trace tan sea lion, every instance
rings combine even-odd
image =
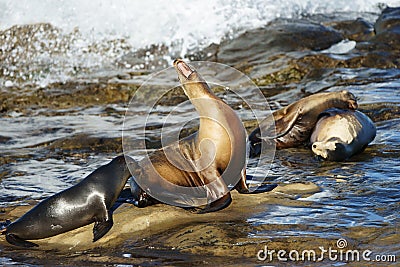
[[[371,141],[372,142],[376,135],[376,127],[370,118],[362,112],[349,110],[343,110],[335,108],[327,110],[320,114],[320,117],[314,129],[310,140],[312,151],[317,155],[327,160],[334,161],[342,161],[349,158],[354,155],[363,151]]]
[[[249,136],[250,150],[250,157],[258,156],[262,150],[262,143],[272,141],[276,142],[276,148],[279,149],[294,147],[306,144],[310,138],[311,132],[314,127],[320,113],[327,109],[334,107],[344,109],[349,109],[353,110],[357,108],[357,104],[355,96],[351,93],[347,91],[342,91],[338,92],[333,92],[319,93],[311,95],[293,103],[286,107],[273,112],[272,116],[265,118],[256,129],[253,130]],[[276,136],[267,136],[274,124],[275,121]]]
[[[246,131],[237,113],[212,92],[207,84],[197,71],[179,59],[173,63],[184,91],[200,116],[199,130],[192,135],[155,151],[139,162],[141,170],[131,170],[134,177],[131,181],[131,188],[134,199],[134,204],[139,207],[144,207],[159,202],[188,208],[201,206],[197,211],[201,213],[219,210],[228,206],[231,202],[230,189],[234,188],[243,193],[258,193],[272,190],[277,185],[264,185],[251,192],[246,183],[245,169],[246,165]]]
[[[49,237],[57,235],[89,224],[94,223],[93,234],[93,242],[105,235],[111,228],[113,224],[111,208],[114,204],[127,181],[131,175],[127,166],[133,164],[132,168],[137,168],[135,161],[129,157],[118,156],[109,163],[97,169],[79,183],[42,201],[17,220],[9,225],[2,234],[6,234],[6,240],[11,244],[24,247],[35,247],[39,245],[26,240],[35,240]]]

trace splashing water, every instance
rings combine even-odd
[[[0,39],[1,58],[3,70],[0,74],[0,83],[7,87],[29,84],[42,87],[55,82],[66,82],[72,77],[86,77],[86,73],[98,73],[123,69],[133,70],[146,68],[153,69],[170,65],[171,58],[184,57],[188,52],[200,49],[212,43],[218,43],[225,38],[232,38],[246,30],[260,27],[279,17],[296,18],[319,13],[327,14],[337,12],[379,12],[379,1],[374,0],[338,1],[311,1],[289,0],[284,1],[238,0],[234,1],[220,0],[193,1],[189,2],[181,0],[163,2],[153,0],[141,1],[118,0],[114,1],[60,1],[55,4],[51,1],[25,0],[23,1],[0,1],[0,30],[4,30]],[[131,53],[142,48],[146,49],[142,59],[132,58]],[[387,5],[400,5],[400,1],[388,0]],[[153,45],[153,49],[148,49]]]
[[[212,42],[219,42],[224,35],[231,34],[238,30],[243,30],[261,26],[278,17],[299,17],[306,14],[344,12],[354,11],[359,12],[378,12],[379,1],[373,0],[339,1],[307,1],[293,0],[279,1],[243,0],[229,1],[225,0],[213,1],[212,0],[187,2],[182,0],[163,2],[152,0],[138,2],[125,0],[109,1],[59,1],[56,6],[52,1],[8,1],[1,3],[0,24],[3,29],[19,24],[50,23],[69,32],[76,27],[85,34],[87,39],[116,38],[127,37],[134,48],[139,48],[147,45],[163,43],[169,45],[174,42],[184,42],[183,50],[192,48],[201,44],[208,44]],[[384,1],[389,5],[394,5],[400,1]]]

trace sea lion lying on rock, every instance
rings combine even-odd
[[[310,141],[312,151],[317,155],[327,160],[334,161],[341,161],[349,158],[354,155],[363,151],[371,141],[372,142],[376,135],[376,127],[369,117],[361,112],[357,111],[333,108],[327,110],[320,114],[319,119],[312,133]]]
[[[93,235],[93,243],[107,233],[113,225],[111,208],[114,204],[127,181],[131,175],[127,166],[131,164],[133,168],[137,168],[136,162],[129,157],[118,156],[109,163],[97,169],[79,183],[42,201],[17,220],[9,225],[2,234],[6,234],[6,240],[11,244],[24,247],[35,247],[39,245],[26,240],[34,240],[50,237],[90,224],[94,222]]]
[[[276,148],[280,149],[300,146],[308,143],[311,133],[321,113],[325,110],[334,107],[344,109],[349,109],[353,110],[357,108],[357,104],[355,96],[351,93],[345,90],[343,91],[335,92],[317,93],[301,99],[284,108],[277,110],[270,116],[264,119],[257,128],[252,131],[249,136],[250,150],[250,156],[253,157],[260,155],[262,148],[262,142],[276,142]],[[266,136],[270,131],[274,124],[272,120],[275,122],[276,136]]]

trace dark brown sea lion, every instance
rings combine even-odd
[[[318,119],[320,113],[327,109],[334,107],[344,109],[351,109],[353,110],[357,108],[357,104],[355,96],[351,93],[347,91],[319,93],[304,98],[297,101],[284,108],[277,110],[270,116],[263,120],[257,128],[253,130],[249,136],[250,148],[250,157],[258,156],[262,150],[262,143],[272,141],[276,142],[276,148],[279,149],[294,147],[306,144],[309,140],[312,131]],[[274,125],[273,121],[275,122],[276,136],[266,136]]]
[[[320,114],[320,118],[317,123],[314,129],[310,139],[312,151],[317,155],[327,160],[336,161],[341,161],[349,158],[354,155],[363,151],[371,141],[372,142],[376,135],[376,128],[374,124],[368,116],[358,111],[344,110],[335,108],[324,111]]]
[[[47,198],[41,202],[17,220],[9,225],[4,232],[7,241],[14,245],[26,247],[34,247],[39,245],[25,240],[35,240],[50,237],[90,224],[94,222],[93,235],[94,235],[93,242],[105,235],[111,228],[113,224],[112,214],[110,210],[131,175],[128,168],[127,164],[137,166],[134,160],[129,157],[118,156],[109,163],[99,168],[92,173],[79,183],[74,186]]]
[[[143,207],[159,202],[188,208],[197,207],[196,210],[200,213],[216,211],[227,207],[231,202],[230,189],[235,188],[241,193],[258,193],[272,190],[277,185],[264,185],[253,191],[247,186],[245,170],[246,164],[246,134],[244,126],[235,111],[214,94],[202,77],[182,60],[177,60],[173,63],[184,91],[200,116],[199,131],[183,139],[157,150],[139,162],[141,169],[133,170],[133,178],[130,183],[135,205]]]

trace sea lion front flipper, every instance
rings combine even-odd
[[[93,242],[97,241],[98,240],[102,237],[112,228],[113,224],[112,214],[109,214],[109,219],[104,221],[96,221],[93,230]]]
[[[258,127],[250,133],[248,139],[250,143],[250,147],[249,155],[251,159],[261,154],[262,142],[267,142],[270,140],[276,139],[282,137],[286,135],[291,131],[299,117],[302,112],[302,108],[298,108],[296,111],[289,114],[277,120],[273,123],[271,121],[272,116],[268,117],[262,121]],[[268,136],[272,128],[271,125],[274,125],[276,130],[276,134],[272,136]],[[261,134],[261,129],[263,129],[263,134]]]
[[[218,211],[223,209],[229,206],[232,201],[232,199],[230,193],[228,192],[227,194],[215,201],[207,205],[203,208],[199,208],[194,210],[196,214],[202,214],[210,212]]]
[[[24,240],[13,234],[6,234],[6,239],[10,244],[21,247],[30,248],[34,247],[38,247],[38,245],[32,242]]]
[[[281,137],[284,136],[289,133],[296,123],[296,122],[298,118],[302,112],[302,108],[298,108],[296,111],[291,113],[276,121],[275,120],[276,134],[275,136],[270,136],[262,137],[261,135],[260,139],[276,139]]]

